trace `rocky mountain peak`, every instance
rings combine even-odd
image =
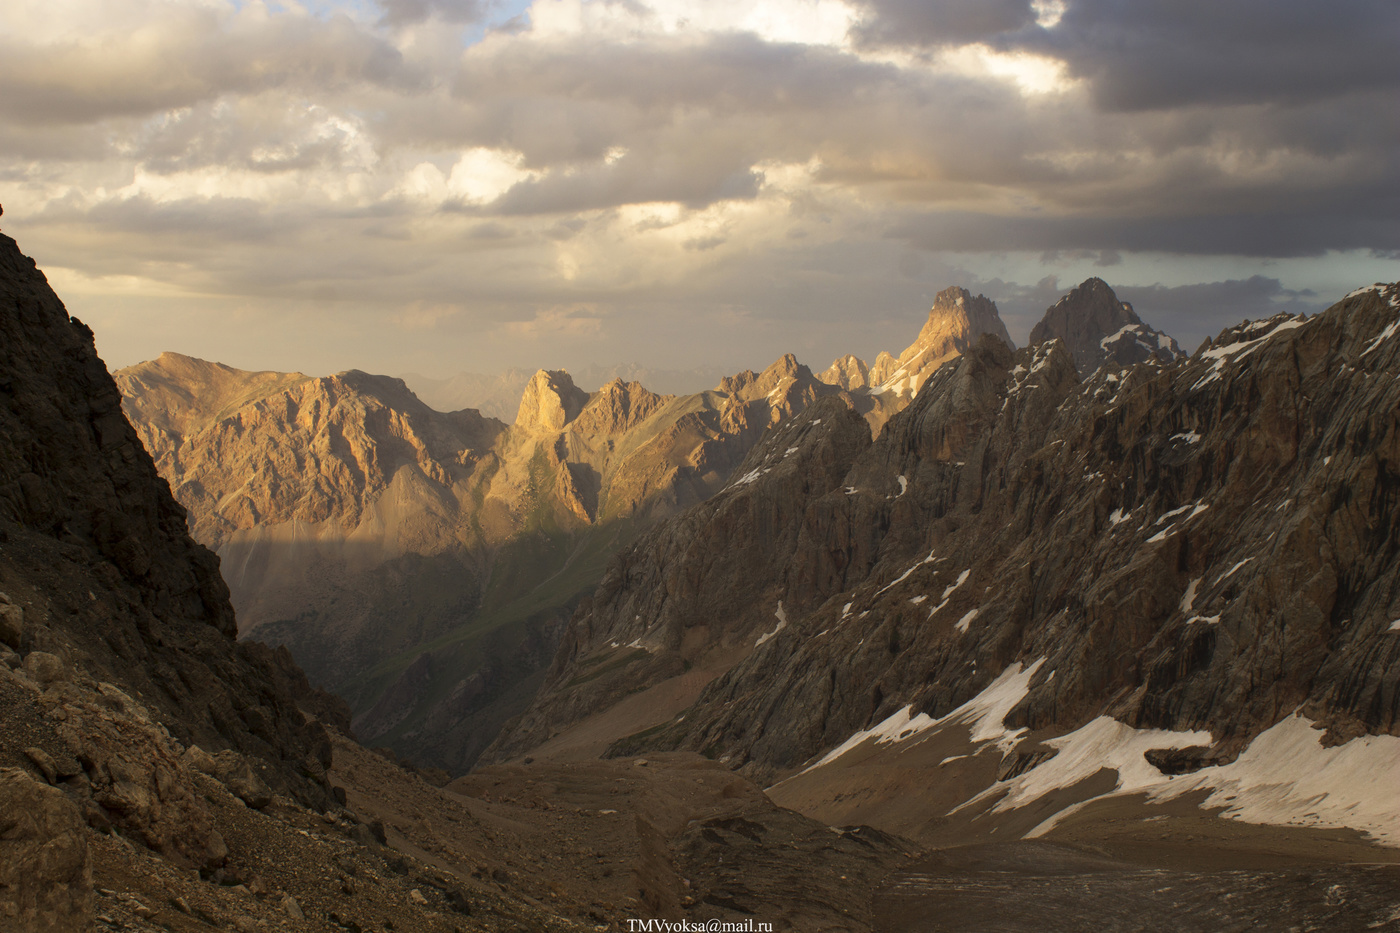
[[[624,382],[620,377],[616,377],[594,393],[576,420],[572,422],[574,429],[585,434],[609,436],[622,433],[638,425],[652,414],[671,397],[652,392],[637,382]]]
[[[915,343],[905,350],[900,358],[902,362],[912,359],[920,350],[935,346],[940,341],[948,341],[960,337],[972,341],[984,334],[989,333],[998,337],[1009,346],[1014,346],[998,313],[995,303],[980,294],[974,297],[966,288],[952,286],[941,291],[936,297],[928,318]]]
[[[1085,377],[1107,363],[1119,368],[1150,360],[1166,362],[1185,356],[1174,339],[1162,332],[1154,330],[1141,320],[1129,303],[1120,301],[1111,287],[1101,279],[1092,276],[1049,308],[1030,334],[1030,343],[1034,345],[1053,339],[1062,339],[1074,356],[1076,366]]]
[[[557,371],[541,370],[532,377],[522,397],[515,424],[521,430],[533,432],[558,432],[577,417],[589,400],[588,394],[576,386],[568,373],[562,370]]]
[[[837,359],[817,377],[822,381],[849,391],[869,386],[870,369],[864,361],[850,353]]]
[[[891,391],[899,395],[913,395],[942,363],[965,352],[984,334],[990,334],[998,338],[1010,348],[1013,344],[993,302],[982,295],[974,296],[964,288],[952,286],[939,293],[916,340],[895,359],[882,352],[869,374],[870,384],[878,387],[877,392]]]

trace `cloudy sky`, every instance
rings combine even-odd
[[[92,325],[109,366],[125,366],[170,349],[247,368],[428,373],[634,361],[655,367],[761,367],[785,350],[818,367],[842,352],[898,351],[915,336],[935,292],[956,283],[996,299],[1015,339],[1068,287],[1096,274],[1189,348],[1241,318],[1323,307],[1358,285],[1400,278],[1400,6],[1391,0],[679,0],[6,0],[0,7],[0,223],[42,267],[73,313]]]

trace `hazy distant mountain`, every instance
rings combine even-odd
[[[534,370],[516,368],[494,373],[461,373],[446,379],[435,379],[412,373],[400,377],[427,405],[440,411],[452,411],[467,408],[477,409],[484,415],[509,423],[515,418],[521,394],[534,374]],[[640,383],[659,393],[677,395],[694,394],[714,387],[728,372],[717,367],[677,370],[654,369],[634,364],[617,364],[610,366],[592,365],[571,373],[575,384],[589,391],[615,379]]]

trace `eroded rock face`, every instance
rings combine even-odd
[[[955,286],[943,290],[936,297],[928,318],[915,341],[895,360],[878,360],[871,372],[871,383],[899,394],[913,396],[938,366],[966,351],[984,334],[992,334],[1010,347],[1011,341],[994,303],[981,295],[974,296],[964,288]]]
[[[870,387],[870,370],[864,361],[853,355],[849,354],[832,362],[830,367],[818,376],[821,381],[850,390]]]
[[[1193,759],[1228,762],[1247,741],[1297,709],[1329,728],[1327,742],[1400,730],[1400,608],[1394,601],[1400,569],[1400,447],[1400,286],[1359,291],[1314,320],[1281,317],[1230,328],[1188,360],[1099,371],[1083,382],[1068,348],[1057,339],[1015,352],[989,337],[935,375],[838,482],[769,509],[787,514],[797,541],[778,572],[756,575],[740,587],[689,590],[693,617],[724,616],[725,606],[746,603],[785,611],[787,623],[709,685],[683,716],[624,747],[685,747],[723,756],[767,781],[907,706],[936,718],[974,697],[1013,663],[1042,663],[1006,724],[1064,733],[1103,713],[1136,728],[1207,731],[1213,739]],[[566,645],[646,644],[670,631],[658,579],[698,580],[712,557],[698,548],[667,555],[666,567],[632,578],[621,563],[566,636]],[[677,519],[672,533],[703,541],[718,517],[695,512]],[[744,529],[725,532],[740,539],[762,525],[758,515]],[[548,725],[523,723],[541,737]]]
[[[124,416],[116,386],[94,352],[91,331],[69,317],[39,271],[9,237],[0,237],[0,541],[0,588],[24,622],[17,636],[23,679],[47,698],[106,682],[137,703],[178,741],[231,750],[268,762],[277,789],[310,803],[326,801],[326,791],[298,765],[310,749],[304,716],[264,666],[239,655],[233,642],[234,616],[215,556],[189,538],[184,515]],[[141,810],[142,800],[117,793],[111,801]]]
[[[59,790],[39,784],[22,770],[0,767],[0,925],[17,933],[67,933],[88,928],[93,920],[95,904],[86,829],[78,808]]]

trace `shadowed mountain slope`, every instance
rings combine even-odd
[[[839,479],[784,489],[734,480],[714,502],[652,531],[655,546],[620,561],[571,624],[545,690],[496,747],[502,756],[565,745],[578,712],[598,708],[587,694],[619,691],[615,670],[641,670],[678,644],[710,641],[733,620],[768,618],[771,626],[748,625],[742,649],[701,687],[640,731],[611,733],[613,754],[685,747],[713,755],[764,781],[795,775],[774,794],[831,822],[854,815],[903,832],[929,831],[955,809],[982,829],[1050,830],[1055,812],[1114,793],[1213,794],[1245,819],[1348,827],[1400,842],[1400,811],[1369,788],[1400,765],[1400,602],[1400,473],[1400,341],[1396,341],[1400,286],[1359,290],[1314,320],[1283,316],[1230,328],[1190,358],[1080,376],[1066,345],[1057,339],[1015,352],[991,336],[940,369]],[[702,587],[711,549],[681,546],[708,536],[790,542],[781,560],[725,587]],[[939,769],[922,804],[897,815],[888,756],[915,748],[944,750],[922,767]],[[750,453],[749,465],[780,459],[790,445],[779,432]],[[1319,806],[1310,789],[1329,785],[1333,802]],[[749,513],[746,525],[722,529],[726,516]],[[1258,775],[1286,767],[1286,787]],[[1340,753],[1353,765],[1345,778],[1332,761]]]

